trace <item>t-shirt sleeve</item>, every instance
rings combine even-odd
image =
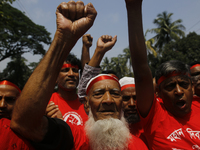
[[[48,122],[48,131],[44,138],[42,142],[36,143],[37,142],[32,142],[32,145],[37,149],[42,149],[47,150],[45,149],[52,150],[70,150],[72,149],[74,144],[73,141],[73,136],[70,128],[67,123],[60,119],[54,118],[48,118],[47,116]]]
[[[141,122],[142,127],[143,127],[145,132],[147,132],[147,131],[151,133],[156,130],[160,122],[165,119],[166,115],[166,111],[162,102],[158,101],[156,97],[154,97],[154,100],[151,108],[148,115],[146,116],[148,117],[142,118],[144,117],[140,116]]]

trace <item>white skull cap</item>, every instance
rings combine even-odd
[[[135,87],[135,79],[132,77],[124,77],[120,79],[119,82],[121,86],[121,91],[125,89],[126,88],[131,87]]]

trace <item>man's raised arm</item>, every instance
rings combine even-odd
[[[60,70],[63,63],[65,59],[79,38],[92,26],[94,21],[97,14],[96,10],[90,2],[85,7],[83,2],[79,1],[75,3],[73,0],[67,3],[63,2],[57,8],[56,12],[57,20],[57,29],[52,43],[48,51],[44,57],[27,82],[20,96],[15,105],[13,112],[11,123],[11,127],[12,129],[26,138],[35,141],[42,141],[47,131],[48,127],[48,120],[44,116],[47,105],[54,88],[55,83]]]
[[[152,76],[147,60],[147,55],[144,37],[143,31],[142,20],[142,0],[125,0],[126,4],[128,19],[129,42],[129,44],[131,55],[132,63],[134,74],[136,87],[137,99],[137,107],[142,117],[146,117],[148,114],[152,105],[152,104],[154,97],[153,84],[152,80]]]

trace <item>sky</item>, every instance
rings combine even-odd
[[[89,29],[87,33],[91,34],[93,38],[93,44],[90,50],[90,56],[92,56],[96,47],[96,43],[99,37],[103,35],[110,35],[112,36],[117,35],[117,42],[113,48],[103,56],[109,58],[113,57],[117,57],[118,55],[123,53],[123,49],[128,48],[128,34],[127,17],[125,4],[125,0],[82,0],[86,6],[90,1],[94,6],[98,13],[95,21],[93,26]],[[182,23],[186,28],[185,32],[187,36],[187,34],[194,31],[198,34],[200,34],[200,0],[143,0],[142,12],[143,14],[143,22],[144,34],[147,29],[156,28],[156,26],[152,23],[159,13],[166,11],[169,13],[173,13],[172,18],[172,22],[178,19],[182,19]],[[26,14],[35,24],[41,25],[45,27],[47,31],[51,33],[51,38],[53,39],[56,28],[56,17],[55,12],[58,5],[64,1],[58,0],[17,0],[11,5],[20,10]],[[81,57],[82,43],[82,39],[79,40],[71,52],[75,54],[79,58]],[[40,55],[33,55],[29,53],[29,54],[22,55],[28,60],[27,64],[31,62],[38,62],[41,57]],[[5,59],[7,60],[2,61],[0,67],[1,72],[6,66],[10,59]],[[145,39],[149,39],[155,35],[149,33]],[[48,51],[48,44],[43,47]]]

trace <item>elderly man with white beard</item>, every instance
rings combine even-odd
[[[122,150],[129,149],[127,150],[134,149],[143,150],[147,149],[146,145],[138,138],[130,134],[128,126],[123,116],[122,105],[122,100],[120,84],[116,78],[110,75],[106,74],[100,74],[89,81],[86,88],[87,90],[87,94],[86,98],[87,102],[90,106],[89,119],[86,123],[84,129],[85,134],[88,139],[89,149],[93,149],[97,150],[101,149],[110,150]],[[73,129],[72,132],[73,134]]]
[[[122,101],[121,88],[118,79],[111,75],[105,74],[101,74],[91,78],[87,85],[86,90],[87,96],[85,97],[86,101],[85,105],[89,105],[90,110],[89,111],[89,119],[85,123],[84,127],[80,127],[74,126],[70,124],[69,125],[71,129],[72,135],[68,135],[73,137],[74,141],[73,145],[75,150],[147,150],[146,146],[141,139],[131,134],[128,127],[128,123],[125,120],[124,115],[122,109]]]

